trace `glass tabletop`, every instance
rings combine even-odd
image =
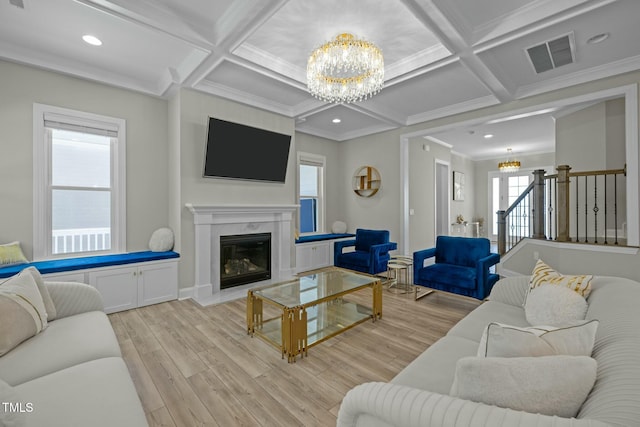
[[[294,280],[273,285],[253,291],[254,295],[271,301],[284,307],[307,306],[313,305],[324,299],[329,298],[335,295],[351,291],[357,288],[367,286],[380,280],[375,277],[363,275],[341,270],[329,270],[310,275],[304,276]]]

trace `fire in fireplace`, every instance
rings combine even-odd
[[[270,279],[271,277],[271,233],[261,233],[259,234],[251,234],[220,236],[220,288],[224,289],[249,283]]]

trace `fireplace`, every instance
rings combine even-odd
[[[257,234],[227,235],[220,236],[220,288],[225,289],[245,284],[266,280],[271,278],[271,233],[259,233]]]

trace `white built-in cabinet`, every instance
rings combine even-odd
[[[296,273],[298,273],[325,267],[333,265],[334,255],[334,242],[341,240],[352,240],[354,237],[348,238],[336,239],[302,243],[298,243],[295,245],[296,249]]]
[[[96,288],[102,296],[106,314],[176,299],[178,295],[178,279],[177,260],[164,260],[89,269],[70,272],[46,274],[42,276],[48,281],[70,281],[86,283]]]

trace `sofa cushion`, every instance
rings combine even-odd
[[[596,379],[597,362],[588,356],[563,356],[523,357],[506,358],[494,357],[489,358],[469,357],[460,359],[457,363],[454,383],[451,389],[452,396],[506,408],[547,415],[554,415],[562,417],[575,417],[593,386]]]
[[[486,327],[478,348],[478,357],[521,357],[558,355],[591,356],[599,321],[591,320],[574,325],[560,328],[548,326],[516,327],[498,323],[491,323]]]
[[[449,394],[454,378],[456,363],[459,358],[476,355],[478,342],[454,336],[445,336],[432,345],[390,381],[395,384],[408,386],[443,394]]]
[[[451,328],[447,334],[449,336],[456,336],[468,339],[479,343],[485,328],[490,323],[495,322],[512,325],[518,327],[525,327],[530,326],[525,317],[523,307],[494,301],[486,301],[474,310],[470,314],[459,321],[455,326]]]
[[[107,317],[103,312],[93,311],[55,320],[50,323],[47,329],[41,333],[24,342],[0,358],[0,372],[3,380],[14,386],[44,375],[84,362],[105,357],[122,356],[115,334]]]
[[[124,426],[131,427],[148,425],[138,396],[124,361],[118,357],[110,357],[79,364],[35,379],[17,386],[16,390],[22,399],[33,404],[34,412],[22,414],[27,421],[27,425],[55,427],[81,426],[102,427]]]
[[[528,322],[532,325],[544,325],[563,326],[584,319],[587,311],[587,303],[584,297],[573,290],[566,287],[553,284],[543,284],[531,290],[525,303],[525,315]]]
[[[43,331],[47,326],[47,313],[40,292],[35,281],[29,271],[23,271],[16,275],[0,281],[0,356],[5,354],[24,341]]]
[[[419,270],[419,279],[426,281],[439,283],[452,284],[458,287],[469,289],[475,289],[476,285],[476,268],[441,263],[437,263]]]

